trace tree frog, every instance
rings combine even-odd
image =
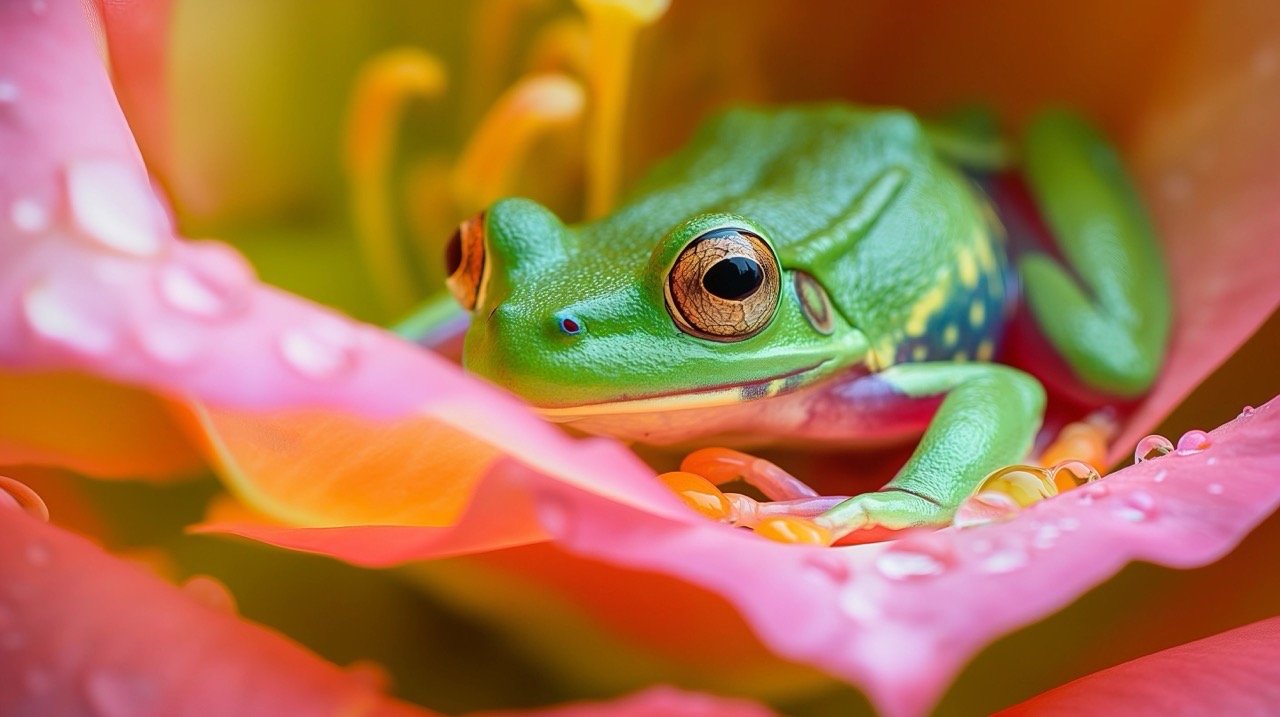
[[[834,105],[730,110],[704,125],[688,145],[658,165],[611,215],[573,227],[528,198],[504,198],[461,225],[447,246],[448,287],[471,316],[463,351],[464,368],[520,395],[547,418],[589,433],[666,446],[816,445],[854,449],[922,435],[914,454],[886,486],[830,507],[816,520],[838,536],[860,529],[943,524],[991,470],[1024,459],[1042,420],[1046,392],[1033,376],[997,361],[1011,313],[1021,301],[1052,346],[1083,384],[1118,397],[1134,397],[1146,391],[1160,370],[1171,318],[1166,273],[1152,227],[1112,147],[1083,120],[1065,111],[1045,112],[1031,123],[1018,151],[1018,167],[1058,249],[1012,256],[994,205],[965,172],[994,169],[1000,139],[954,124],[926,122],[906,111]]]

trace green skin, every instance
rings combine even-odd
[[[782,110],[733,110],[706,124],[687,147],[660,165],[611,216],[571,228],[537,203],[519,198],[498,201],[485,214],[486,263],[481,295],[465,339],[465,368],[514,392],[559,421],[589,415],[589,430],[631,438],[636,421],[662,420],[664,412],[684,411],[705,420],[755,396],[773,401],[859,370],[873,375],[906,400],[943,396],[913,456],[883,490],[850,498],[817,519],[838,534],[872,526],[893,529],[945,523],[990,471],[1024,459],[1042,419],[1045,392],[1037,380],[1017,369],[989,361],[992,345],[946,356],[922,348],[909,355],[902,346],[941,343],[934,317],[944,305],[1004,293],[1009,261],[991,207],[960,170],[1001,168],[1013,153],[979,122],[925,123],[907,112],[828,105]],[[1120,397],[1140,395],[1160,370],[1170,319],[1167,279],[1151,226],[1111,146],[1074,115],[1053,111],[1034,120],[1018,153],[1020,167],[1069,267],[1042,253],[1022,257],[1017,267],[1029,309],[1050,342],[1084,384]],[[768,241],[780,263],[780,302],[768,325],[743,341],[712,340],[686,332],[673,317],[664,294],[668,273],[682,249],[708,230],[728,226],[750,230]],[[829,334],[818,329],[793,286],[798,270],[814,278],[834,308]],[[794,374],[753,393],[733,388]],[[992,310],[982,328],[989,333],[1007,314]],[[613,431],[608,420],[614,411],[631,421]],[[571,336],[560,327],[567,316],[582,328]]]

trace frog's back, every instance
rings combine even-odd
[[[642,265],[655,239],[698,214],[719,212],[742,216],[765,231],[787,269],[804,271],[821,281],[837,310],[871,339],[873,369],[901,361],[991,357],[1008,305],[1008,269],[1002,241],[985,199],[959,171],[935,154],[918,119],[906,111],[835,104],[783,109],[733,109],[706,123],[688,146],[655,168],[616,213],[588,228],[613,247],[614,258]]]

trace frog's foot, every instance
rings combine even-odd
[[[896,488],[887,487],[879,491],[855,496],[837,505],[814,520],[816,524],[830,532],[835,541],[847,537],[857,538],[861,535],[881,537],[887,531],[897,531],[915,527],[937,527],[949,523],[954,510],[924,496]]]

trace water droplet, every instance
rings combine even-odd
[[[11,223],[19,230],[25,233],[32,234],[41,232],[48,228],[50,221],[50,215],[48,209],[37,201],[30,198],[18,198],[10,205],[9,216]]]
[[[1091,483],[1078,490],[1078,502],[1083,505],[1088,505],[1098,500],[1107,496],[1110,492],[1107,486],[1101,483]]]
[[[1206,465],[1211,466],[1218,464],[1218,458],[1215,456],[1211,456],[1206,459]]]
[[[1205,450],[1212,444],[1209,436],[1206,432],[1199,430],[1192,430],[1183,434],[1177,443],[1176,453],[1181,456],[1193,455],[1201,452]]]
[[[352,368],[356,359],[354,336],[346,326],[334,320],[316,324],[306,328],[289,329],[282,333],[279,340],[279,349],[286,362],[299,373],[313,379],[332,379]]]
[[[904,539],[893,544],[879,555],[875,561],[876,567],[881,574],[890,579],[899,580],[939,575],[945,572],[953,560],[945,545],[919,541],[908,542]]]
[[[25,553],[25,557],[30,564],[37,567],[41,567],[50,564],[51,556],[49,549],[45,544],[38,542],[34,542],[26,546]]]
[[[1212,495],[1222,495],[1225,491],[1224,485],[1219,483],[1215,482],[1211,483],[1207,486],[1207,492]]]
[[[188,246],[188,255],[184,260],[167,262],[157,273],[157,290],[164,302],[180,312],[202,318],[220,318],[240,310],[247,306],[254,274],[242,256],[224,245],[214,242],[200,242]]]
[[[1173,444],[1166,438],[1156,433],[1145,437],[1137,443],[1134,453],[1134,464],[1161,457],[1173,451]]]
[[[1060,527],[1050,524],[1045,524],[1038,528],[1033,539],[1033,544],[1036,548],[1045,549],[1053,547],[1061,536],[1062,530]]]
[[[67,171],[67,192],[72,216],[83,233],[103,246],[131,256],[145,257],[155,255],[162,246],[162,237],[156,202],[149,186],[139,172],[123,162],[112,160],[83,160],[69,164]]]
[[[1028,558],[1026,551],[1020,548],[1010,546],[997,549],[980,562],[980,569],[989,574],[1003,574],[1012,572],[1026,565]]]
[[[232,593],[222,582],[215,578],[207,575],[193,575],[182,584],[182,589],[186,594],[207,607],[229,614],[235,614],[237,610],[237,603]]]
[[[8,507],[15,507],[44,522],[49,522],[49,512],[47,506],[38,494],[23,483],[4,476],[0,476],[0,509]]]
[[[155,684],[145,678],[126,675],[100,669],[88,673],[83,681],[84,696],[97,717],[130,717],[135,715],[152,713],[158,692]]]
[[[883,611],[880,605],[867,591],[864,584],[851,584],[848,589],[844,590],[840,596],[839,603],[844,612],[853,619],[866,622],[873,622],[882,619]]]
[[[1021,507],[1027,507],[1040,501],[1058,495],[1058,489],[1049,470],[1039,466],[1018,464],[1001,467],[988,474],[979,485],[976,493],[993,492],[1003,493],[1009,496]]]
[[[990,491],[985,491],[969,497],[957,509],[952,522],[953,527],[963,529],[1011,519],[1017,516],[1021,509],[1017,501],[1005,493]]]
[[[1256,412],[1256,408],[1247,405],[1242,408],[1241,412],[1237,418],[1245,418],[1253,416]]]
[[[115,345],[115,334],[103,323],[95,320],[86,312],[82,302],[71,296],[60,286],[48,281],[42,281],[32,284],[21,296],[21,310],[29,328],[40,337],[88,355],[103,355]]]
[[[556,495],[549,494],[540,497],[536,504],[536,511],[539,522],[552,537],[563,538],[567,535],[572,523],[572,513],[566,500]]]
[[[189,364],[205,355],[207,343],[201,334],[186,327],[178,326],[156,322],[149,322],[136,326],[138,343],[147,355],[161,364],[172,366],[181,366]]]
[[[1155,500],[1148,492],[1138,490],[1132,492],[1125,496],[1122,505],[1115,510],[1115,514],[1119,517],[1130,522],[1138,523],[1152,519],[1156,514]]]
[[[0,80],[0,104],[14,104],[20,98],[20,91],[18,87],[14,82],[7,80]]]
[[[1096,469],[1088,463],[1080,460],[1066,460],[1057,464],[1050,469],[1052,480],[1060,492],[1068,491],[1098,481],[1101,477]]]
[[[1156,483],[1161,483],[1165,481],[1168,476],[1168,470],[1162,469],[1157,471],[1153,477],[1153,481]]]
[[[1060,529],[1065,532],[1072,532],[1079,529],[1081,526],[1081,522],[1077,519],[1073,517],[1064,517],[1059,520],[1057,524]]]
[[[824,553],[807,555],[803,563],[837,584],[846,582],[851,577],[851,571],[847,562],[825,552]]]
[[[48,692],[51,688],[53,684],[53,680],[48,671],[35,667],[26,670],[23,674],[23,679],[24,685],[31,694],[42,694]]]

